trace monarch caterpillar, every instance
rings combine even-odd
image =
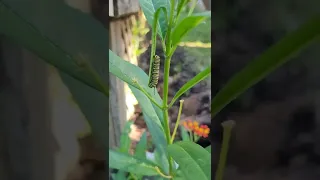
[[[148,86],[151,88],[155,88],[158,83],[159,76],[160,62],[160,57],[158,55],[154,55],[154,59],[150,67],[151,69],[149,80],[149,82]]]

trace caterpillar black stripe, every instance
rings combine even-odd
[[[155,88],[158,83],[159,76],[160,62],[160,57],[158,55],[154,55],[154,59],[152,64],[151,67],[151,73],[149,78],[149,82],[148,86],[151,88]]]

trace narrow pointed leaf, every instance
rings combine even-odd
[[[2,0],[0,3],[0,33],[3,34],[35,54],[50,64],[56,67],[63,72],[99,91],[107,95],[108,95],[106,78],[104,77],[103,85],[98,81],[91,72],[81,67],[77,64],[77,60],[79,60],[79,56],[85,55],[88,58],[86,63],[94,63],[91,55],[80,48],[77,53],[74,48],[66,47],[68,43],[69,43],[76,39],[79,41],[83,35],[89,31],[93,33],[93,34],[86,34],[88,39],[94,34],[87,26],[98,27],[95,29],[96,35],[107,32],[103,26],[87,15],[77,10],[73,9],[62,3],[56,3],[47,1],[15,0],[11,1],[7,0]],[[103,60],[106,65],[107,53],[101,52],[95,56],[101,55],[105,57]],[[107,41],[107,36],[101,36],[100,41],[104,39]],[[82,24],[74,24],[82,18]],[[79,30],[75,32],[70,30],[70,29]],[[99,42],[93,42],[100,46]],[[88,45],[93,43],[89,43],[85,46],[90,47]],[[102,49],[97,47],[97,51]],[[42,17],[46,17],[47,19],[42,19]],[[64,39],[68,36],[68,40]],[[85,41],[81,44],[85,45]],[[96,62],[99,59],[95,58]],[[60,30],[56,28],[63,28]],[[76,40],[72,43],[75,44]]]
[[[146,158],[147,142],[147,134],[148,133],[144,132],[140,139],[140,140],[137,145],[136,147],[135,154],[138,157],[142,158]]]
[[[201,81],[208,77],[210,75],[211,71],[211,65],[204,70],[198,74],[181,87],[175,95],[170,103],[169,107],[172,106],[175,101],[184,93],[190,89]]]
[[[209,17],[211,16],[211,13],[204,13],[201,15],[197,15],[189,16],[183,19],[176,27],[173,31],[171,36],[172,38],[172,46],[175,47],[179,44],[183,37],[194,28],[197,26]]]
[[[89,122],[91,128],[94,135],[103,143],[104,147],[108,147],[108,134],[106,130],[108,126],[108,87],[109,77],[107,60],[108,54],[105,48],[108,47],[108,33],[102,24],[101,24],[92,17],[59,1],[41,0],[0,0],[0,34],[2,34],[36,55],[49,64],[55,66],[58,70],[63,81],[69,89],[74,99]],[[92,71],[81,67],[78,60],[82,60],[91,65]]]
[[[220,91],[214,98],[211,105],[212,117],[213,117],[230,102],[235,99],[246,90],[264,78],[270,73],[287,62],[300,52],[313,42],[319,42],[320,30],[320,17],[319,15],[307,22],[301,26],[295,31],[290,33],[247,65],[244,69],[235,75],[229,81]]]
[[[123,130],[121,133],[120,141],[120,145],[119,152],[126,153],[128,153],[130,147],[131,141],[130,136],[129,138],[129,134],[131,131],[131,126],[133,123],[133,121],[127,121]]]

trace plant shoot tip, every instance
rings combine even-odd
[[[223,122],[220,124],[224,127],[222,128],[233,128],[236,124],[237,123],[233,120],[228,120]]]

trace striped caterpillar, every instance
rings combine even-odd
[[[154,55],[154,59],[150,67],[151,69],[151,73],[150,73],[148,86],[151,88],[156,88],[156,86],[158,83],[159,76],[160,62],[160,57],[158,55]]]

